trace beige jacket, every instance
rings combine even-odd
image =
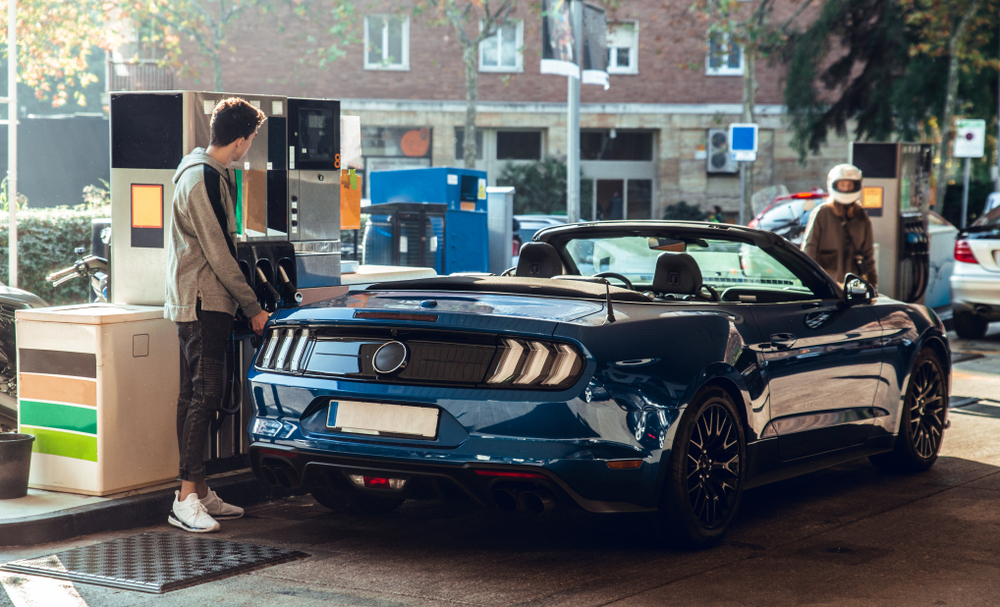
[[[861,275],[877,290],[878,276],[874,253],[874,239],[871,221],[859,203],[844,205],[829,200],[812,211],[803,241],[803,250],[825,270],[838,285],[843,285],[845,275],[849,272]]]

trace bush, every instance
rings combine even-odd
[[[567,165],[556,158],[549,157],[543,160],[526,164],[507,163],[495,181],[498,186],[515,186],[514,201],[514,214],[566,214]]]
[[[37,295],[52,305],[61,305],[88,302],[90,289],[89,281],[77,278],[54,289],[45,279],[49,273],[72,265],[78,259],[73,250],[77,247],[85,247],[89,255],[92,235],[91,219],[109,216],[106,209],[74,210],[63,208],[29,209],[18,211],[17,221],[18,233],[18,287]],[[7,285],[9,272],[8,215],[5,209],[0,217],[0,281]]]

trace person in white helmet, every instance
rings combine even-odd
[[[862,173],[857,167],[849,164],[839,164],[829,172],[827,181],[829,197],[826,202],[815,209],[810,216],[803,242],[803,250],[823,268],[838,284],[843,284],[846,273],[852,273],[862,277],[877,290],[878,278],[874,254],[874,240],[871,222],[860,202]]]

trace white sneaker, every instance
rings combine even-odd
[[[220,527],[219,523],[213,519],[195,493],[190,494],[185,500],[179,502],[179,491],[175,491],[175,499],[168,520],[169,524],[193,533],[205,533],[218,531]]]
[[[200,500],[201,504],[205,507],[209,515],[218,520],[232,520],[240,518],[245,514],[242,508],[226,503],[212,490],[209,488],[206,497]]]

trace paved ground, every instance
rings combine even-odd
[[[988,399],[953,411],[940,461],[928,474],[888,477],[862,461],[747,492],[736,524],[724,545],[701,553],[677,552],[657,548],[641,521],[631,517],[600,517],[574,511],[538,517],[492,511],[443,510],[425,503],[408,503],[390,516],[371,518],[330,513],[307,498],[294,498],[253,508],[243,520],[227,523],[216,537],[297,549],[309,554],[310,558],[162,595],[153,595],[12,576],[0,577],[9,595],[0,592],[0,606],[252,605],[257,606],[344,605],[504,605],[865,606],[1000,605],[1000,401],[1000,323],[986,339],[974,342],[952,341],[963,362],[957,363],[953,394]],[[0,552],[0,562],[40,555],[144,531],[173,529],[167,525],[128,533],[85,537],[69,542]]]

